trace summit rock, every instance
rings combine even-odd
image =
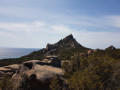
[[[46,49],[47,50],[49,51],[54,49],[63,48],[70,48],[83,47],[83,46],[79,44],[73,36],[72,34],[71,34],[67,36],[56,43],[54,44],[47,44]]]

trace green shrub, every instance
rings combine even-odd
[[[59,76],[56,75],[52,81],[51,79],[50,85],[50,89],[53,90],[62,90],[63,86],[62,88],[63,83],[63,79],[62,81]]]

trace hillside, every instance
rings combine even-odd
[[[120,84],[119,86],[120,80],[120,49],[118,49],[113,46],[108,47],[104,50],[99,49],[95,50],[90,49],[83,46],[76,41],[72,35],[68,35],[68,36],[62,39],[56,43],[54,44],[47,44],[46,48],[44,48],[38,51],[32,52],[31,54],[24,56],[20,58],[3,60],[0,61],[0,66],[4,66],[0,68],[1,71],[0,76],[1,74],[0,87],[4,90],[10,90],[7,88],[13,88],[13,90],[18,90],[16,89],[20,88],[20,90],[41,90],[39,89],[46,90],[120,90]],[[10,65],[10,64],[14,64],[15,65]],[[7,65],[9,65],[10,66],[5,66]],[[8,74],[8,76],[5,75]]]
[[[74,38],[72,34],[71,34],[67,36],[56,43],[54,44],[47,44],[46,48],[40,49],[42,50],[35,51],[28,55],[20,57],[21,58],[9,59],[4,59],[0,60],[0,66],[3,66],[13,64],[19,64],[25,61],[34,60],[41,60],[47,55],[55,55],[60,57],[62,61],[63,60],[70,60],[71,58],[74,54],[79,52],[80,53],[86,53],[89,49],[83,46],[77,42],[75,38]]]

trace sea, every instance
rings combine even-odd
[[[36,48],[38,49],[34,48],[0,48],[0,59],[14,58],[19,58],[19,57],[27,55],[33,52],[33,51],[37,51],[41,49]]]

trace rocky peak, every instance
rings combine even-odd
[[[109,48],[113,50],[113,49],[117,49],[115,47],[111,45]]]
[[[63,39],[73,39],[73,35],[71,34],[67,36]]]
[[[47,44],[46,48],[48,51],[53,50],[57,48],[62,48],[60,47],[65,48],[71,47],[74,48],[81,46],[83,46],[79,44],[75,39],[72,34],[71,34],[67,36],[56,43],[54,44]]]
[[[75,48],[81,46],[83,46],[79,44],[73,36],[72,34],[71,34],[67,36],[58,42],[57,44],[63,46],[64,47],[68,46],[66,47],[71,47]]]
[[[111,47],[110,45],[107,49],[106,47],[106,50],[115,50],[116,48],[115,47],[111,45]]]

